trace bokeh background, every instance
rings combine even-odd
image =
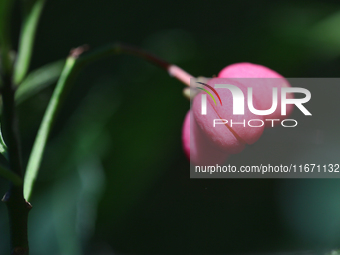
[[[317,180],[239,179],[199,180],[189,178],[189,164],[182,151],[181,130],[184,117],[190,106],[189,101],[182,96],[183,85],[158,68],[133,57],[120,55],[91,64],[80,73],[53,129],[32,199],[33,209],[30,214],[29,235],[32,254],[65,254],[69,255],[92,254],[204,254],[250,254],[309,251],[322,252],[340,248],[340,179]],[[31,70],[66,57],[71,48],[88,43],[92,48],[119,41],[139,46],[181,67],[195,76],[212,77],[229,64],[247,61],[267,66],[287,77],[340,77],[340,1],[265,0],[219,1],[180,1],[130,0],[120,1],[98,0],[48,0],[38,29]],[[329,154],[332,161],[340,156],[340,136],[332,122],[338,118],[337,104],[333,102],[330,129],[323,134],[330,146],[310,143],[317,131],[311,127],[299,141],[299,135],[279,145],[272,138],[281,135],[275,131],[266,131],[257,149],[255,145],[233,159],[247,164],[260,154],[265,155],[278,145],[286,159],[290,157],[311,160]],[[54,86],[50,87],[20,104],[19,111],[24,163],[26,163],[38,128]],[[8,232],[6,207],[0,205],[0,254],[8,254]],[[20,24],[20,4],[15,7],[13,18],[13,40],[17,41]],[[305,144],[305,151],[293,150],[295,140]],[[0,191],[4,194],[9,186],[1,178]],[[337,99],[338,88],[334,88],[333,99]],[[280,155],[267,154],[279,159]],[[330,98],[324,97],[325,104]]]

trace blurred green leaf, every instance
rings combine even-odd
[[[18,186],[22,184],[22,179],[16,174],[10,170],[1,165],[0,166],[0,176],[1,176],[7,179],[13,183],[14,185]]]
[[[85,98],[81,102],[76,110],[69,119],[68,123],[64,125],[58,136],[54,138],[50,145],[46,156],[48,161],[54,161],[49,170],[61,176],[70,169],[74,168],[80,163],[87,159],[94,154],[101,155],[110,142],[112,140],[106,127],[112,117],[116,112],[121,102],[119,93],[115,88],[115,81],[108,81],[96,82]],[[51,177],[51,172],[48,176]]]
[[[1,127],[0,129],[0,153],[3,154],[6,159],[8,159],[7,145],[6,145],[2,135]]]
[[[15,66],[14,76],[14,80],[15,84],[20,84],[26,76],[29,66],[31,58],[35,36],[36,31],[40,15],[44,6],[45,0],[25,0],[27,1],[22,1],[24,5],[24,12],[22,25],[20,38],[19,45],[18,55]]]
[[[325,254],[328,255],[339,255],[340,254],[340,250],[333,250],[330,252]]]
[[[317,49],[334,56],[334,54],[340,54],[340,29],[339,31],[340,23],[340,12],[336,12],[335,14],[329,16],[321,21],[317,23],[313,26],[311,28],[308,32],[308,38],[311,42],[310,43],[314,44]]]
[[[61,74],[63,67],[65,63],[65,60],[60,60],[55,62],[46,65],[30,73],[27,77],[22,83],[19,87],[15,95],[16,103],[19,104],[28,98],[36,94],[45,88],[52,84],[56,82]]]
[[[71,171],[63,176],[53,187],[54,191],[51,197],[53,211],[52,212],[56,235],[59,245],[60,254],[70,254],[75,255],[83,254],[82,249],[82,244],[89,242],[93,234],[96,221],[98,204],[104,190],[105,178],[104,170],[99,158],[96,154],[92,154],[78,163],[77,171]]]
[[[79,254],[82,244],[88,243],[93,234],[97,218],[97,209],[105,184],[105,175],[101,159],[111,139],[108,133],[107,124],[117,109],[119,102],[118,92],[115,88],[116,83],[112,79],[96,82],[93,87],[83,99],[68,121],[49,144],[44,162],[50,162],[48,166],[43,163],[42,168],[49,170],[39,172],[39,179],[44,182],[53,179],[54,183],[48,187],[54,191],[50,195],[46,189],[43,195],[48,194],[48,200],[39,211],[43,218],[50,217],[48,223],[53,223],[48,230],[44,223],[43,229],[39,229],[32,234],[39,236],[48,236],[47,244],[40,245],[38,240],[31,246],[42,251],[38,254],[54,254],[58,249],[58,254]],[[40,217],[31,223],[42,224]],[[46,203],[51,203],[51,210],[46,209]],[[40,199],[38,194],[34,198],[36,204]],[[50,244],[57,240],[58,248]]]

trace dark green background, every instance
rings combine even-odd
[[[182,96],[183,85],[159,69],[131,56],[116,56],[92,64],[81,72],[59,116],[51,136],[32,199],[33,209],[30,215],[29,235],[32,254],[103,254],[190,253],[233,254],[329,250],[340,247],[340,181],[336,179],[320,180],[294,180],[250,179],[198,180],[189,178],[189,164],[182,151],[181,130],[184,117],[189,108],[189,101]],[[48,0],[37,33],[31,70],[53,61],[65,58],[71,48],[88,43],[92,48],[119,41],[139,46],[181,67],[193,75],[211,77],[229,64],[247,61],[267,66],[287,77],[340,77],[340,3],[335,1],[170,1]],[[50,87],[22,104],[19,108],[24,163],[26,163],[41,119],[53,89]],[[295,151],[293,140],[277,146],[270,138],[280,135],[279,131],[267,131],[261,139],[281,148],[284,156],[298,158],[307,154],[306,161],[331,152],[318,146],[316,152],[308,153],[308,140],[305,151]],[[8,250],[7,214],[4,205],[0,205],[0,254],[6,254]],[[280,155],[269,155],[270,148],[261,146],[261,142],[236,157],[246,164],[260,153],[280,159]],[[332,125],[331,131],[324,136],[332,142],[332,155],[338,158],[340,136],[337,125]],[[20,23],[20,8],[18,4],[13,15],[13,39],[17,40]],[[0,191],[5,194],[7,183],[1,179]],[[337,119],[339,114],[335,103],[332,119]],[[334,89],[335,100],[338,89]]]

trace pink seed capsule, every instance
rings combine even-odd
[[[217,164],[221,164],[230,156],[226,152],[221,150],[209,141],[205,135],[199,127],[198,127],[196,122],[194,121],[191,109],[186,115],[183,126],[182,133],[182,138],[183,146],[185,154],[190,161],[195,165],[206,166]]]
[[[281,96],[280,91],[281,87],[290,86],[287,80],[282,76],[269,68],[259,65],[248,63],[238,63],[226,67],[219,73],[218,78],[227,78],[222,83],[236,86],[242,91],[245,96],[245,102],[247,102],[248,88],[252,86],[252,99],[254,108],[258,110],[267,110],[271,108],[273,101],[273,88],[278,88],[278,103],[277,108],[272,114],[264,116],[254,114],[249,110],[248,105],[244,105],[244,115],[233,115],[233,96],[229,89],[215,87],[216,79],[212,79],[208,81],[209,85],[215,88],[221,99],[222,105],[216,99],[216,104],[210,96],[206,95],[206,115],[202,114],[202,93],[198,94],[193,100],[192,107],[186,116],[183,127],[182,140],[185,153],[194,165],[212,165],[218,163],[222,163],[228,158],[229,154],[239,153],[244,149],[246,144],[251,144],[257,141],[263,133],[263,129],[272,125],[272,121],[264,121],[264,119],[283,119],[289,115],[293,109],[293,105],[287,105],[287,116],[281,116],[280,98]],[[258,124],[264,122],[264,126],[254,127],[249,126],[249,121],[254,121],[254,118]],[[244,79],[246,78],[274,78],[272,79]],[[293,94],[288,94],[288,98],[293,98]],[[219,122],[214,124],[214,120],[224,120]]]
[[[228,66],[221,70],[218,76],[220,78],[232,78],[240,82],[247,87],[253,87],[253,98],[256,98],[258,102],[258,110],[267,110],[271,108],[273,101],[272,102],[273,92],[273,87],[277,88],[277,106],[276,110],[272,113],[264,117],[267,119],[277,119],[282,120],[291,114],[293,109],[293,105],[287,105],[287,116],[281,116],[281,87],[290,87],[289,83],[283,76],[272,70],[264,66],[250,63],[237,63]],[[267,120],[266,127],[272,127],[272,122]],[[293,94],[288,94],[286,98],[294,98]],[[273,122],[276,124],[281,123],[278,121]],[[260,79],[265,78],[267,79]]]
[[[225,88],[215,88],[221,99],[222,105],[218,101],[216,104],[210,96],[207,96],[207,114],[203,116],[201,112],[202,106],[202,101],[201,97],[203,93],[198,94],[193,100],[192,109],[196,122],[201,129],[212,142],[222,150],[226,151],[228,153],[233,154],[241,152],[244,148],[246,144],[252,144],[258,140],[262,133],[265,125],[258,127],[250,127],[247,122],[252,119],[256,119],[263,120],[263,116],[258,116],[251,113],[247,107],[244,107],[244,115],[233,115],[233,96],[230,90]],[[207,83],[214,88],[216,84],[228,84],[233,85],[240,89],[245,94],[247,89],[245,86],[231,79],[219,79],[213,78]],[[255,98],[254,103],[257,108],[257,102]],[[214,125],[219,118],[218,124]]]

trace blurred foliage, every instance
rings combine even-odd
[[[36,94],[47,87],[55,83],[58,79],[62,71],[65,61],[61,60],[46,65],[31,72],[25,80],[21,83],[16,92],[15,97],[17,104],[20,104],[28,98]]]
[[[48,144],[38,181],[33,194],[29,230],[32,254],[72,254],[161,253],[255,253],[309,251],[328,251],[340,248],[340,179],[317,180],[275,180],[271,179],[217,180],[194,180],[189,178],[189,164],[182,151],[181,142],[182,122],[190,104],[182,95],[183,85],[155,67],[131,56],[118,56],[91,65],[81,72],[60,113]],[[160,1],[56,0],[47,1],[37,33],[30,76],[26,79],[41,85],[39,92],[31,89],[32,95],[19,105],[20,123],[24,162],[26,163],[41,120],[54,86],[47,87],[55,81],[35,75],[39,67],[66,57],[71,48],[88,43],[92,48],[112,42],[121,41],[140,46],[183,68],[195,76],[213,76],[228,64],[245,61],[266,65],[287,77],[340,77],[340,3],[336,1],[249,1]],[[322,121],[316,126],[308,120],[300,122],[301,128],[288,135],[283,129],[268,130],[258,142],[241,153],[230,158],[229,164],[252,164],[267,158],[280,164],[297,160],[307,163],[337,158],[339,154],[339,121],[336,115],[324,125],[327,116],[320,110],[320,105],[332,108],[337,113],[339,89],[324,92],[319,88],[311,88],[312,92],[322,95],[322,102],[310,102],[309,109]],[[0,253],[5,254],[8,249],[8,228],[4,206],[0,206]],[[12,41],[16,43],[20,24],[20,7],[14,6]],[[4,194],[8,185],[1,179],[0,189]],[[56,74],[60,67],[52,65],[47,70]],[[324,143],[315,142],[321,131]]]

